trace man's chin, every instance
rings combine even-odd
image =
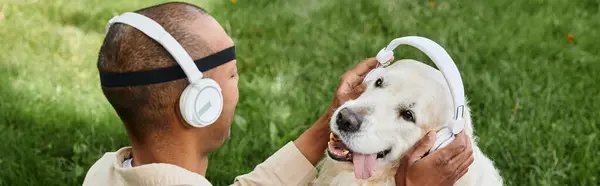
[[[227,129],[224,131],[213,131],[212,135],[204,136],[201,140],[205,141],[202,143],[200,144],[204,144],[204,149],[207,153],[211,153],[216,151],[229,139],[230,135],[230,131],[231,130]]]
[[[231,133],[230,127],[229,127],[225,130],[227,131],[224,131],[222,136],[217,143],[218,143],[218,148],[222,146],[230,137]]]
[[[207,144],[207,145],[205,149],[207,153],[211,153],[216,151],[221,147],[222,147],[225,142],[227,139],[228,138],[224,138],[222,139],[213,141],[211,144]]]

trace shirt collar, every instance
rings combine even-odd
[[[132,151],[131,147],[125,147],[120,149],[116,153],[116,160],[113,165],[116,171],[128,185],[203,185],[201,186],[211,185],[209,181],[201,175],[178,166],[164,163],[156,163],[141,165],[128,168],[122,164],[126,160],[132,158]]]

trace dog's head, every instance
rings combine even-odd
[[[413,60],[400,60],[385,68],[375,71],[366,82],[367,88],[363,94],[355,100],[351,100],[345,103],[334,112],[330,122],[331,129],[334,135],[329,145],[328,154],[330,158],[339,161],[347,161],[353,163],[356,177],[366,179],[372,175],[377,167],[386,166],[400,159],[402,153],[411,147],[429,130],[439,129],[452,119],[453,109],[451,94],[443,75],[436,69],[423,63]]]

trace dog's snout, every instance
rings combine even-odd
[[[355,132],[359,130],[362,123],[362,116],[360,116],[349,108],[343,108],[338,114],[336,118],[336,124],[337,124],[340,131],[349,132]]]

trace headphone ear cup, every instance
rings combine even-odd
[[[180,98],[180,111],[185,121],[193,127],[205,127],[210,125],[218,119],[222,111],[223,105],[223,99],[221,89],[217,83],[213,79],[204,78],[193,84],[188,85],[184,90]]]
[[[429,149],[429,153],[431,153],[436,150],[442,149],[443,148],[452,142],[455,138],[454,134],[451,131],[448,127],[444,127],[444,128],[436,133],[436,140],[434,144],[430,150]]]

